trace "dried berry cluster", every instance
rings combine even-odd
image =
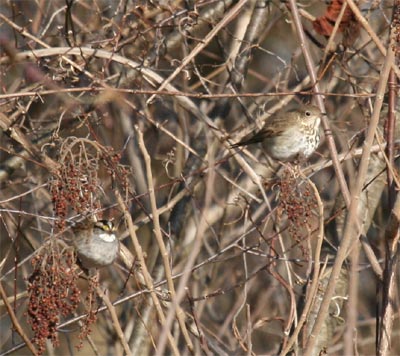
[[[105,167],[107,172],[113,180],[117,180],[121,187],[123,192],[128,192],[130,188],[129,184],[128,175],[129,171],[126,167],[120,164],[121,157],[121,153],[115,153],[113,147],[108,147],[106,151],[104,148],[101,156],[101,160],[104,161]]]
[[[99,286],[99,282],[96,276],[89,279],[87,294],[85,301],[85,306],[87,315],[81,325],[80,333],[78,337],[80,343],[76,346],[79,351],[83,346],[83,341],[92,331],[90,326],[96,322],[97,318],[96,288]]]
[[[106,148],[96,143],[90,143],[84,139],[80,139],[69,137],[62,143],[60,150],[60,169],[53,176],[50,186],[54,207],[55,214],[59,219],[57,227],[61,230],[65,228],[66,218],[70,213],[70,208],[74,213],[84,215],[91,214],[101,207],[99,198],[101,190],[99,175],[101,169],[105,170],[110,177],[120,183],[124,191],[128,191],[128,170],[119,163],[121,156],[114,152],[112,148]],[[28,309],[28,314],[32,328],[35,334],[34,339],[41,353],[44,351],[45,341],[49,337],[52,341],[54,346],[58,346],[58,338],[56,328],[60,320],[60,316],[66,316],[77,309],[80,299],[80,293],[76,286],[77,277],[72,271],[73,261],[72,254],[64,257],[48,249],[46,253],[42,253],[33,259],[34,272],[30,280],[30,301]],[[78,349],[82,348],[83,340],[91,331],[91,325],[96,322],[97,305],[96,300],[96,290],[98,283],[96,278],[89,279],[88,293],[85,299],[85,307],[87,315],[81,324]]]
[[[53,180],[51,186],[51,191],[55,213],[56,216],[60,218],[59,229],[64,228],[65,222],[64,220],[68,213],[68,207],[78,214],[83,214],[101,207],[97,198],[99,183],[97,176],[97,170],[91,162],[83,161],[78,162],[69,157],[63,164],[57,175]]]
[[[68,216],[69,208],[75,213],[83,215],[91,214],[101,207],[99,197],[101,189],[101,185],[99,177],[99,172],[101,168],[105,169],[109,176],[121,184],[123,191],[128,191],[129,187],[128,174],[128,170],[119,163],[121,156],[119,153],[115,153],[112,148],[100,146],[99,144],[91,145],[85,141],[75,138],[69,138],[62,144],[60,156],[60,168],[53,178],[50,185],[55,214],[59,219],[58,225],[59,230],[65,228],[65,218]]]
[[[27,311],[28,321],[34,333],[34,342],[37,346],[40,354],[44,352],[46,339],[51,339],[53,346],[58,346],[59,342],[58,336],[56,328],[60,321],[60,316],[65,317],[75,311],[79,305],[80,297],[80,291],[77,286],[77,275],[73,267],[75,263],[74,254],[70,250],[63,255],[57,249],[50,246],[32,259],[33,273],[29,279],[29,284],[28,288],[29,296],[28,310]]]
[[[314,212],[318,207],[313,191],[308,182],[297,177],[293,173],[286,169],[280,183],[280,193],[279,214],[284,213],[287,217],[289,225],[288,228],[289,233],[292,238],[300,247],[305,258],[309,258],[309,254],[308,250],[304,244],[305,239],[309,236],[312,228],[311,219],[310,219]]]

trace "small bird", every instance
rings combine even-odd
[[[320,142],[320,134],[319,130],[322,113],[317,107],[310,105],[305,105],[302,108],[287,112],[275,114],[267,119],[262,129],[254,135],[245,137],[238,143],[231,146],[233,148],[261,142],[263,147],[268,155],[272,158],[284,162],[288,162],[296,160],[300,158],[307,158],[316,150]]]
[[[115,260],[119,252],[119,241],[115,233],[116,229],[112,221],[108,220],[101,220],[97,221],[87,220],[85,222],[79,223],[72,227],[75,236],[73,242],[80,262],[83,267],[88,270],[92,268],[97,268],[106,266],[112,264]]]

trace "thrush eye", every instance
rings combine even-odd
[[[309,117],[311,116],[311,112],[310,111],[306,111],[305,114],[308,118]]]

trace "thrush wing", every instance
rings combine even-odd
[[[231,148],[234,148],[262,142],[264,139],[276,136],[279,136],[282,131],[283,130],[277,130],[274,128],[268,127],[264,127],[258,132],[254,135],[249,135],[245,137],[239,142],[235,144],[231,145]]]

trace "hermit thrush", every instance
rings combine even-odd
[[[320,135],[319,128],[321,120],[321,112],[316,106],[307,105],[293,111],[275,114],[267,119],[262,129],[254,135],[245,137],[238,143],[230,147],[237,147],[262,142],[263,147],[268,155],[272,158],[281,161],[292,161],[301,158],[306,158],[312,154],[318,147],[320,140]]]

